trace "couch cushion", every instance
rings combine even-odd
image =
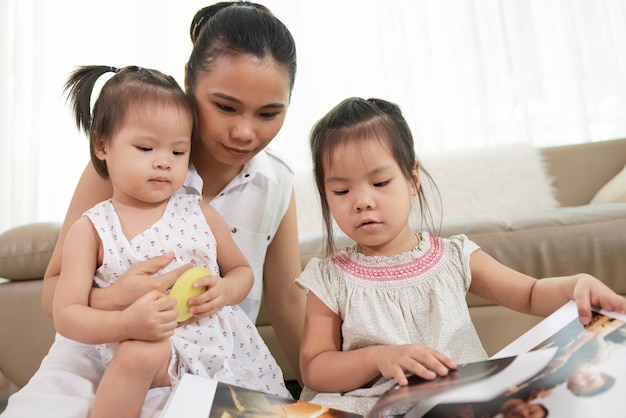
[[[43,277],[54,248],[60,228],[60,223],[48,222],[50,223],[35,223],[17,227],[9,230],[0,235],[0,277],[12,280],[20,280],[39,279]]]
[[[626,203],[626,164],[623,169],[619,173],[603,186],[593,198],[590,203],[594,204],[601,203],[616,203],[621,202]]]
[[[421,159],[424,167],[432,176],[441,196],[443,220],[489,218],[495,218],[516,215],[540,210],[557,208],[558,204],[539,149],[527,143],[512,144],[486,147],[476,149],[451,152],[434,155],[424,155]],[[429,205],[438,202],[427,180],[422,175],[422,182]]]

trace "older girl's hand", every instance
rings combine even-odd
[[[407,345],[389,346],[382,347],[378,352],[377,366],[382,375],[386,378],[395,378],[399,385],[403,386],[408,384],[407,373],[417,375],[428,380],[432,380],[439,376],[446,376],[450,370],[456,369],[456,364],[449,358],[435,349],[419,344],[405,344]]]
[[[588,324],[591,319],[591,313],[592,307],[601,308],[610,311],[622,313],[626,313],[626,298],[617,294],[601,281],[594,277],[588,274],[579,274],[573,292],[573,298],[576,303],[580,322],[584,325]]]

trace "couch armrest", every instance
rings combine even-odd
[[[562,206],[575,206],[587,204],[602,187],[626,166],[626,138],[571,145],[549,147],[541,149],[550,174],[554,180],[553,184],[557,192],[557,198]]]
[[[20,387],[26,384],[32,375],[38,368],[54,339],[54,327],[53,320],[47,316],[41,305],[41,294],[42,280],[57,239],[61,224],[50,222],[28,224],[11,229],[0,235],[0,299],[0,369],[12,383]]]
[[[46,269],[54,248],[61,227],[60,223],[49,222],[47,223],[33,223],[17,227],[9,230],[0,235],[0,277],[12,280],[26,280],[43,278]]]
[[[9,380],[19,387],[25,385],[37,369],[52,343],[54,338],[54,327],[53,320],[45,314],[40,303],[42,280],[5,281],[0,284],[0,355],[0,370],[6,375]]]

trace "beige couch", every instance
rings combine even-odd
[[[515,269],[539,277],[586,272],[595,275],[621,294],[626,295],[626,203],[592,205],[588,204],[597,191],[626,166],[626,139],[587,144],[546,148],[541,150],[553,178],[559,201],[563,207],[500,219],[470,220],[443,225],[442,237],[464,232],[495,258]],[[47,351],[53,339],[53,322],[44,314],[40,304],[41,279],[53,248],[59,227],[58,223],[40,223],[19,227],[6,232],[0,236],[0,276],[8,279],[0,284],[0,370],[18,386],[23,386],[38,367],[40,361]],[[539,318],[518,314],[469,295],[468,301],[473,319],[487,351],[492,354],[539,321]],[[259,330],[283,368],[287,379],[293,379],[293,373],[280,349],[263,309],[257,322]],[[322,256],[322,243],[320,234],[307,234],[301,237],[301,257],[303,267],[312,256]]]

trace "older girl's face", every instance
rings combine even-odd
[[[366,255],[378,255],[389,256],[411,250],[417,243],[408,221],[411,208],[411,200],[417,191],[415,186],[419,181],[418,173],[414,172],[412,181],[406,178],[388,147],[376,138],[366,138],[350,142],[336,148],[334,154],[323,160],[324,180],[326,198],[331,212],[339,227],[352,239],[358,243],[359,251]]]
[[[198,71],[193,97],[198,113],[198,127],[193,150],[194,155],[202,149],[209,155],[197,155],[199,160],[209,159],[225,165],[241,166],[268,145],[282,127],[287,111],[290,93],[289,88],[289,75],[287,69],[271,58],[260,59],[248,54],[243,54],[218,58],[212,66],[211,71]]]

